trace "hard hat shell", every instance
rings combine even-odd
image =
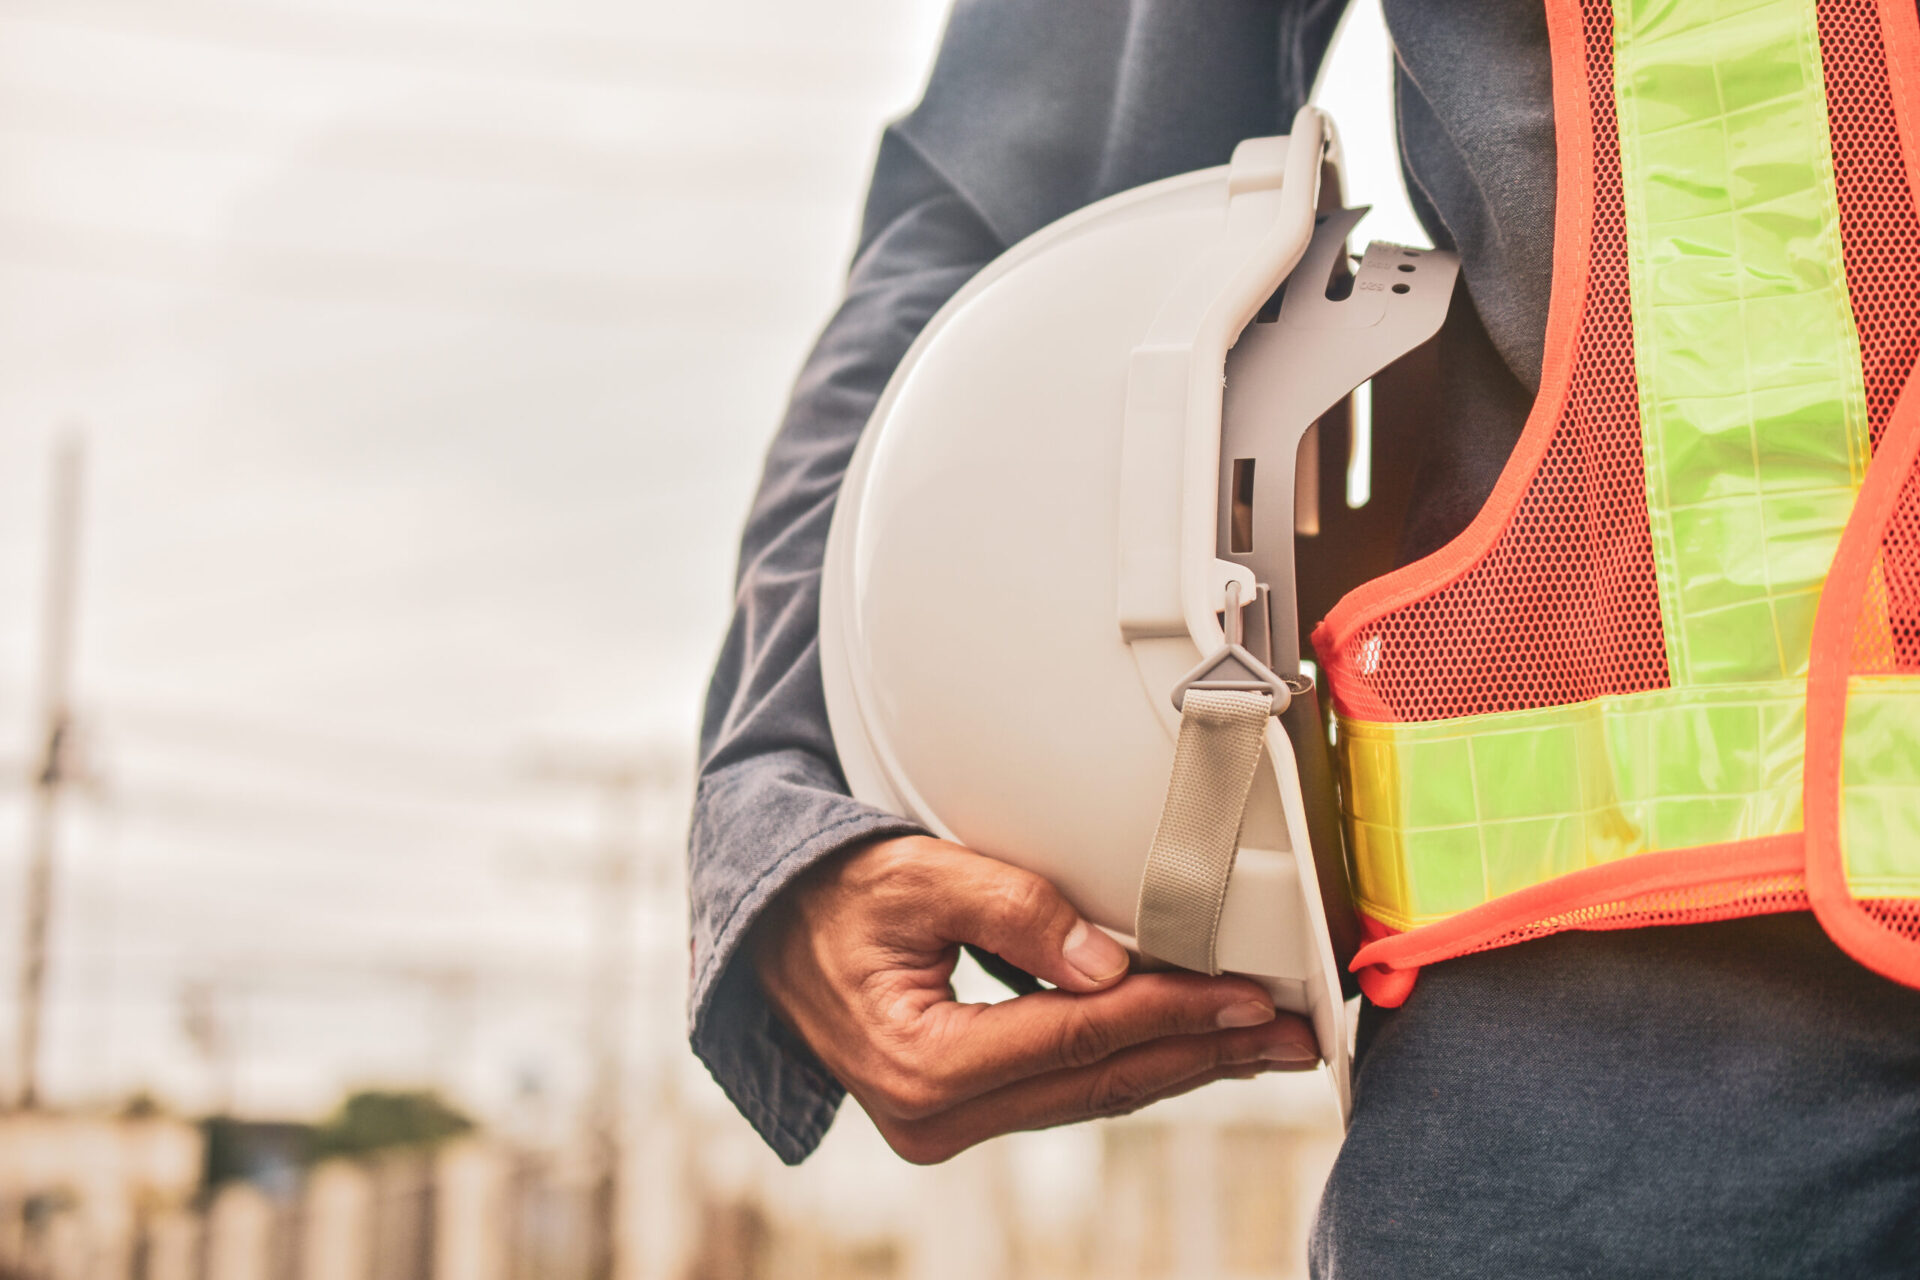
[[[1229,165],[1175,177],[1108,198],[1035,233],[984,269],[933,318],[894,374],[854,454],[833,518],[822,582],[821,654],[827,704],[840,762],[854,795],[952,840],[1049,878],[1089,920],[1130,942],[1144,865],[1166,793],[1180,721],[1170,693],[1183,676],[1225,643],[1220,614],[1229,576],[1251,588],[1252,574],[1216,556],[1223,376],[1229,348],[1307,249],[1325,176],[1337,185],[1337,149],[1324,116],[1305,108],[1289,137],[1242,142]],[[1310,1016],[1345,1111],[1349,1038],[1291,745],[1277,720],[1270,720],[1217,935],[1220,967],[1260,978],[1283,1008]]]

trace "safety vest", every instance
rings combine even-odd
[[[1368,943],[1355,960],[1365,991],[1381,1005],[1404,1001],[1419,965],[1558,932],[1698,922],[1810,908],[1837,944],[1878,973],[1920,987],[1920,392],[1912,382],[1920,345],[1920,31],[1914,0],[1549,0],[1558,162],[1553,288],[1539,393],[1523,435],[1484,510],[1450,546],[1347,595],[1313,634],[1332,698],[1353,884]]]

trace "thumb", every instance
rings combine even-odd
[[[968,850],[953,849],[940,854],[945,865],[932,869],[941,886],[931,925],[941,932],[943,942],[965,942],[989,951],[1032,974],[1067,991],[1088,992],[1111,986],[1127,973],[1128,955],[1120,944],[1082,917],[1047,879]]]

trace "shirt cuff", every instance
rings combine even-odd
[[[693,1049],[731,1101],[784,1162],[797,1164],[818,1147],[846,1092],[805,1043],[778,1019],[767,1001],[743,942],[766,906],[799,875],[828,856],[872,839],[922,833],[922,827],[844,796],[830,769],[808,753],[795,751],[776,766],[764,755],[715,772],[703,780],[696,801],[690,844],[693,918],[690,1040]],[[811,834],[768,862],[767,853],[798,831]]]

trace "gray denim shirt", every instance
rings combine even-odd
[[[692,1043],[732,1100],[785,1160],[799,1161],[819,1142],[843,1094],[839,1086],[769,1013],[740,942],[765,904],[806,867],[857,841],[914,828],[848,798],[837,766],[823,701],[816,634],[820,570],[834,499],[855,442],[894,367],[927,320],[972,274],[1017,240],[1094,199],[1178,172],[1225,162],[1240,138],[1282,132],[1306,94],[1341,8],[1340,0],[1277,5],[1259,0],[961,0],[954,10],[922,103],[883,134],[846,295],[799,376],[743,537],[735,612],[708,697],[690,850],[693,939]]]

